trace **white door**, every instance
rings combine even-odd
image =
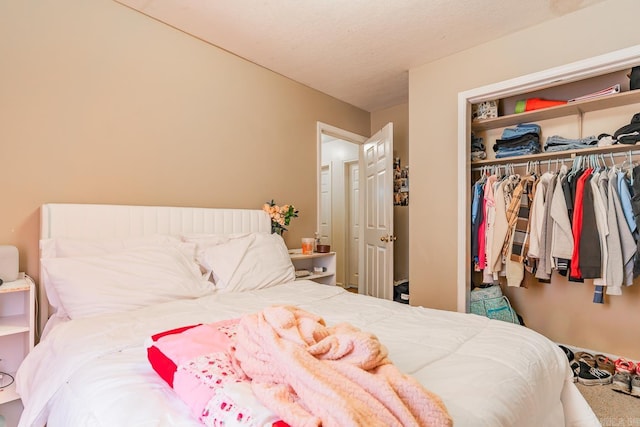
[[[393,234],[393,125],[391,122],[364,143],[363,148],[362,168],[364,181],[363,220],[363,233],[360,268],[362,280],[360,292],[372,296],[385,299],[393,299],[393,247],[395,238]]]
[[[359,236],[360,224],[359,201],[359,165],[358,161],[346,162],[346,175],[347,215],[347,243],[346,248],[347,252],[346,265],[346,283],[347,287],[358,287],[359,281],[358,277],[359,273]]]
[[[332,228],[331,214],[332,210],[331,201],[332,197],[331,186],[332,186],[331,179],[331,167],[329,163],[321,166],[320,187],[320,204],[319,227],[319,236],[321,243],[331,245],[333,240],[331,238]]]

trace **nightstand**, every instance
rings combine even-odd
[[[336,285],[336,279],[335,275],[336,269],[336,252],[322,253],[315,252],[308,255],[303,255],[300,249],[290,249],[289,254],[297,274],[296,280],[311,280],[322,284],[331,285]],[[306,270],[311,274],[304,276],[297,276],[301,270]]]
[[[20,272],[20,276],[16,281],[3,283],[0,288],[0,371],[9,374],[15,378],[16,371],[23,360],[32,349],[34,345],[35,329],[35,284],[29,277]],[[19,396],[16,392],[15,380],[11,385],[0,390],[0,413],[6,418],[7,426],[16,426],[23,408]],[[11,379],[5,375],[0,381],[0,386],[10,383]]]

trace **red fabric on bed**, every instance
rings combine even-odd
[[[288,427],[276,414],[264,407],[254,396],[248,379],[236,364],[233,354],[235,345],[236,330],[239,319],[231,319],[210,324],[201,324],[183,327],[161,332],[153,335],[147,345],[148,360],[159,376],[173,388],[177,396],[190,408],[192,413],[206,426],[253,427]]]
[[[193,325],[187,326],[177,328],[159,333],[152,336],[151,338],[154,342],[165,336],[180,333],[197,326],[199,326],[202,324],[197,324]]]
[[[174,375],[178,367],[156,347],[152,346],[147,349],[148,358],[153,368],[163,380],[169,384],[173,388]]]
[[[173,385],[174,375],[177,369],[177,367],[175,363],[161,352],[156,346],[151,346],[147,348],[148,358],[154,370],[158,373],[160,377],[172,387]],[[156,334],[151,337],[152,341],[155,342],[164,336],[181,333],[194,327],[199,326],[199,324],[177,328]]]

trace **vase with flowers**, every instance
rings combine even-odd
[[[280,206],[275,204],[274,200],[271,200],[263,205],[263,209],[269,216],[271,220],[271,232],[282,236],[284,231],[286,231],[292,218],[298,217],[298,212],[293,205],[287,204]]]

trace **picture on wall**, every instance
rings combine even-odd
[[[409,202],[409,166],[401,167],[401,162],[399,156],[394,159],[394,206],[408,206]]]

